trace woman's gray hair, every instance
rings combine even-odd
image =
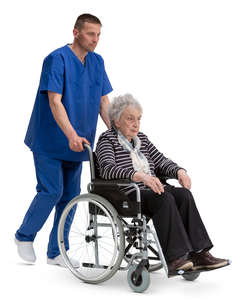
[[[120,119],[121,115],[126,108],[128,106],[132,106],[139,110],[142,114],[142,107],[138,101],[130,94],[125,94],[125,95],[114,97],[111,103],[110,104],[108,112],[109,118],[112,126],[115,126],[114,121]]]

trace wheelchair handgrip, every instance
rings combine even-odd
[[[83,144],[82,142],[83,148],[87,149],[89,152],[89,150],[92,151],[92,150],[89,144],[83,142]]]
[[[86,144],[88,143],[83,143],[83,147],[88,150],[89,155],[90,167],[91,176],[91,180],[95,180],[95,170],[94,161],[93,152],[90,146],[91,145]]]

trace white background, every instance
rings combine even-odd
[[[1,273],[4,277],[1,281],[1,294],[5,294],[4,299],[12,299],[14,295],[23,299],[48,299],[83,298],[94,294],[95,299],[111,299],[117,295],[129,299],[136,297],[191,299],[234,299],[233,290],[237,293],[238,245],[238,142],[238,114],[239,44],[238,40],[239,18],[239,2],[230,0],[190,0],[108,1],[104,0],[92,1],[69,0],[13,1],[1,1],[0,15],[1,45],[1,128]],[[141,129],[162,152],[187,170],[192,179],[192,190],[201,215],[215,246],[212,252],[215,256],[231,258],[234,262],[230,267],[212,272],[204,273],[194,282],[187,282],[179,278],[167,279],[163,271],[151,275],[151,287],[142,295],[133,294],[127,285],[126,272],[119,272],[109,281],[97,286],[88,285],[80,282],[66,269],[49,266],[45,263],[47,242],[53,219],[51,215],[35,240],[35,248],[38,260],[35,266],[23,265],[17,255],[13,241],[14,235],[35,193],[36,180],[31,153],[23,142],[35,98],[44,57],[57,48],[73,41],[72,31],[75,20],[81,13],[92,13],[99,17],[103,24],[101,38],[96,51],[104,57],[106,69],[114,90],[109,97],[130,92],[140,101],[144,109]],[[88,165],[85,164],[82,177],[82,190],[86,192],[86,185],[89,179]],[[103,123],[99,121],[97,136],[106,129]]]

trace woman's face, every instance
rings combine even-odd
[[[130,105],[126,107],[126,108],[121,115],[120,119],[118,121],[116,120],[114,121],[115,125],[117,128],[129,141],[138,134],[140,126],[140,122],[142,114],[140,110],[139,110],[133,106]]]

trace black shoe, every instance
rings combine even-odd
[[[191,253],[191,259],[193,263],[193,270],[208,269],[214,269],[219,268],[225,266],[229,264],[229,261],[226,259],[216,258],[213,256],[207,251],[203,251],[199,253]]]
[[[186,256],[183,256],[173,261],[168,263],[168,275],[170,276],[177,275],[179,270],[181,270],[185,271],[189,270],[193,268],[193,262],[185,257]]]

